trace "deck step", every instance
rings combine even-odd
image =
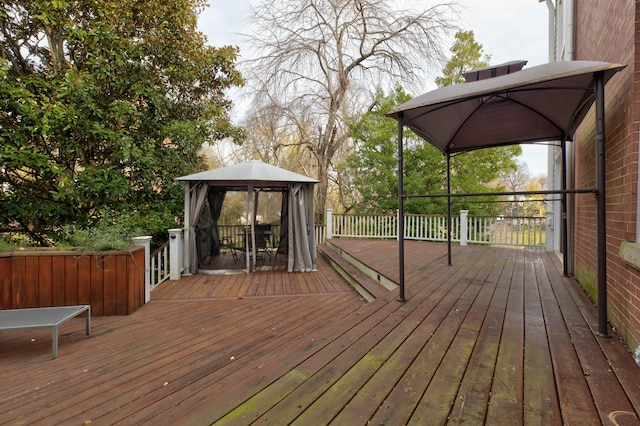
[[[396,290],[398,286],[397,282],[375,269],[358,260],[357,257],[346,251],[337,245],[333,244],[330,240],[326,242],[327,247],[331,248],[343,258],[363,272],[380,285],[390,291]]]
[[[394,294],[390,291],[397,287],[395,284],[389,285],[390,280],[380,276],[377,272],[368,269],[362,264],[352,263],[348,257],[343,255],[340,249],[328,243],[319,245],[318,252],[363,298],[369,302],[379,299],[386,299]],[[378,281],[370,276],[373,272],[378,279]],[[386,282],[386,286],[381,283]]]

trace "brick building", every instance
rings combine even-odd
[[[633,351],[640,345],[640,239],[638,186],[640,95],[640,0],[545,0],[555,25],[550,25],[550,60],[593,60],[624,64],[626,68],[611,79],[605,87],[606,163],[606,200],[608,315],[610,322]],[[578,279],[592,298],[596,299],[597,268],[596,231],[596,199],[591,193],[571,196],[568,204],[569,218],[568,270]],[[568,167],[568,186],[576,188],[592,188],[596,186],[595,119],[595,107],[592,107],[567,149]],[[561,156],[558,149],[549,149],[549,181],[559,188]],[[551,207],[555,214],[554,223],[560,223],[557,203]],[[554,250],[564,251],[556,232]]]

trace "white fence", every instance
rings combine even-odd
[[[160,284],[169,278],[170,266],[170,241],[167,241],[151,255],[151,277],[150,288],[153,289]]]
[[[169,240],[152,253],[150,251],[151,241],[152,237],[148,236],[136,237],[133,240],[134,244],[145,247],[145,303],[149,302],[151,290],[163,282],[169,279],[176,280],[180,279],[183,269],[183,236],[182,229],[169,229]]]
[[[546,217],[501,217],[469,216],[468,211],[462,210],[460,214],[451,218],[451,240],[462,245],[475,244],[519,246],[545,246],[545,239]],[[326,238],[340,237],[353,238],[367,238],[398,239],[398,215],[342,215],[334,214],[328,209]],[[447,241],[447,217],[443,215],[426,215],[406,214],[404,220],[404,239],[413,240],[436,241]]]

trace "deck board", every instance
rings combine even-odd
[[[436,303],[422,322],[422,326],[411,335],[411,341],[415,341],[413,345],[419,352],[406,354],[410,362],[395,386],[371,420],[376,424],[393,422],[408,423],[415,409],[420,406],[420,402],[433,379],[447,353],[448,349],[458,330],[470,305],[470,301],[480,288],[471,284],[490,256],[484,256],[475,260],[475,262],[468,261],[456,269],[454,273],[449,276],[442,288],[445,293],[442,298],[438,297],[431,303]],[[442,416],[443,409],[434,410],[434,416]]]
[[[486,421],[493,424],[522,424],[523,388],[523,347],[524,343],[523,272],[522,264],[523,260],[523,253],[517,253],[514,264],[514,268],[509,289],[505,314],[493,381],[490,392],[490,397]]]
[[[562,303],[570,303],[565,292],[560,292],[561,287],[556,289],[555,296],[548,274],[537,274],[543,310],[547,324],[547,332],[555,377],[558,399],[563,417],[569,419],[582,417],[585,424],[597,424],[599,419],[577,355],[571,343],[571,337],[564,321],[561,310],[557,303],[556,298]],[[543,259],[538,259],[535,262],[538,268]],[[544,267],[539,269],[544,272]]]
[[[515,260],[516,251],[511,251],[503,264],[496,262],[489,277],[490,281],[496,283],[491,292],[491,298],[476,338],[475,345],[467,366],[467,370],[460,383],[458,394],[451,411],[450,424],[468,424],[473,425],[482,424],[486,415],[490,387],[493,380],[494,372],[506,308],[509,286],[511,282]]]
[[[50,333],[39,329],[0,334],[0,363],[3,373],[3,386],[0,390],[0,419],[8,424],[231,424],[417,424],[639,424],[640,369],[619,340],[595,337],[593,331],[597,325],[597,312],[575,280],[561,276],[557,257],[541,251],[490,247],[453,247],[453,266],[447,266],[446,244],[406,242],[406,302],[397,302],[397,291],[376,292],[379,298],[367,304],[328,264],[319,259],[317,272],[258,271],[251,274],[195,275],[154,288],[151,302],[127,317],[94,317],[91,336],[84,336],[81,317],[61,328],[59,359],[50,360]],[[397,241],[335,240],[337,246],[391,279],[398,280]]]
[[[545,319],[542,306],[534,262],[530,252],[525,252],[525,264],[526,270],[524,284],[524,321],[525,325],[524,336],[524,370],[523,374],[524,386],[524,424],[530,424],[537,421],[543,424],[552,424],[562,422],[553,369],[544,368],[551,363],[551,357]]]

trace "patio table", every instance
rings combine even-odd
[[[7,330],[14,330],[53,327],[52,346],[52,353],[54,360],[58,356],[58,327],[65,322],[78,315],[86,311],[86,335],[90,335],[91,311],[90,305],[78,305],[76,306],[68,306],[20,309],[4,310],[0,310],[0,331]]]

